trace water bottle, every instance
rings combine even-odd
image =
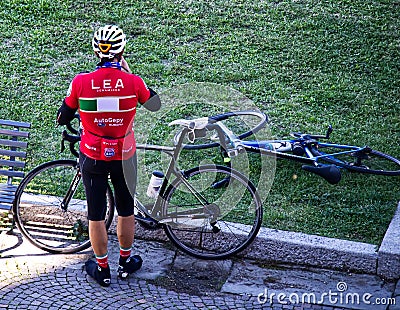
[[[164,176],[163,172],[159,171],[153,171],[152,174],[147,190],[147,196],[151,198],[155,198],[157,197],[164,178]]]

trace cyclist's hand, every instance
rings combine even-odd
[[[121,59],[120,63],[123,70],[129,73],[131,73],[131,72],[130,68],[128,64],[124,58],[125,57],[121,56]]]

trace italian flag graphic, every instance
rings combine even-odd
[[[118,112],[127,111],[123,107],[123,102],[130,98],[137,97],[135,96],[128,97],[110,97],[88,98],[80,98],[79,101],[81,111],[90,112]]]

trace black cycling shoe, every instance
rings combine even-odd
[[[111,283],[110,267],[104,268],[100,267],[95,261],[89,260],[85,263],[85,268],[88,275],[90,276],[98,282],[101,286],[106,287],[108,287]]]
[[[124,279],[128,277],[128,275],[129,275],[138,270],[141,268],[143,260],[142,259],[139,255],[134,255],[130,257],[124,262],[120,257],[119,264],[119,266],[117,272],[118,272],[118,276]]]

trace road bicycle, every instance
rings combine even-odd
[[[203,120],[194,120],[190,122],[180,120],[172,124],[180,124],[173,147],[137,144],[137,150],[165,152],[171,159],[155,200],[152,204],[142,204],[135,195],[135,217],[138,223],[149,229],[163,228],[167,236],[177,248],[188,254],[201,259],[224,259],[242,251],[254,240],[261,226],[263,212],[260,198],[254,185],[246,176],[230,167],[212,164],[202,165],[184,171],[179,168],[178,159],[186,138],[195,139],[192,135]],[[40,165],[28,173],[21,182],[16,192],[13,208],[14,219],[21,233],[35,246],[52,253],[73,253],[87,249],[90,245],[86,215],[86,202],[78,160],[54,160]],[[105,221],[108,230],[114,217],[114,198],[110,185],[107,190],[107,211]],[[80,138],[76,130],[68,126],[73,135],[63,132],[62,149],[65,141],[69,142],[70,150],[76,157],[75,145]],[[207,126],[208,130],[219,129],[222,120],[231,117],[230,113],[216,115]]]
[[[165,152],[171,159],[156,200],[153,204],[143,204],[135,197],[136,219],[142,226],[152,229],[163,228],[171,241],[182,251],[195,257],[205,259],[223,259],[238,253],[251,244],[260,229],[263,213],[260,196],[252,182],[240,172],[227,165],[203,165],[183,171],[179,170],[178,161],[179,154],[183,149],[196,150],[220,147],[225,158],[233,158],[246,151],[274,157],[296,161],[304,164],[301,168],[321,176],[333,185],[340,181],[342,169],[363,173],[396,176],[400,175],[400,161],[392,156],[373,150],[366,146],[360,147],[319,141],[329,139],[333,129],[329,127],[325,135],[293,133],[292,139],[274,140],[245,140],[263,129],[267,122],[267,115],[258,111],[237,111],[197,119],[172,121],[170,125],[179,125],[180,129],[174,137],[174,147],[138,144],[137,149]],[[87,234],[86,208],[83,189],[80,182],[79,165],[76,160],[60,160],[45,163],[28,173],[18,188],[14,205],[14,218],[21,232],[35,245],[50,252],[61,253],[72,253],[88,248],[90,244]],[[258,119],[248,129],[236,134],[223,122],[233,118],[238,118],[248,116]],[[114,202],[111,187],[107,191],[108,202],[106,226],[110,226],[114,213]],[[79,141],[79,137],[72,137],[64,133],[64,140],[70,141],[70,149],[74,154],[74,144]]]
[[[243,112],[231,112],[230,117],[236,117],[252,115],[260,120],[253,128],[240,134],[233,132],[222,123],[216,129],[220,131],[218,135],[226,135],[226,139],[212,135],[202,141],[198,140],[196,144],[186,144],[181,148],[189,150],[196,150],[216,147],[222,145],[222,149],[224,156],[233,157],[240,153],[244,152],[257,153],[263,155],[272,156],[279,159],[285,159],[303,163],[302,168],[303,170],[317,174],[332,184],[337,184],[341,179],[341,170],[345,169],[349,171],[361,173],[389,176],[400,176],[400,160],[392,156],[373,149],[368,146],[358,146],[332,143],[319,141],[322,140],[329,140],[333,129],[330,124],[325,135],[320,135],[295,132],[290,134],[291,139],[260,140],[244,140],[248,137],[256,133],[266,125],[267,121],[267,116],[260,112],[253,111],[251,112]],[[207,137],[203,130],[208,130],[207,126],[208,120],[214,121],[212,117],[202,119],[202,125],[196,127],[190,135],[202,137]]]

